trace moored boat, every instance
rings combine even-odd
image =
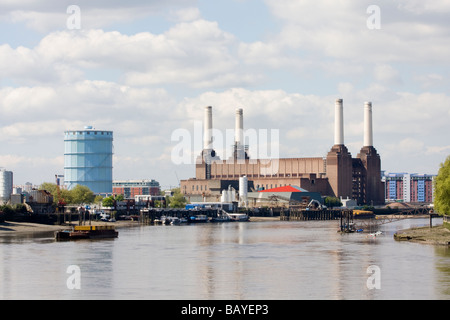
[[[227,215],[219,215],[221,216],[213,217],[212,217],[210,221],[213,222],[228,222],[232,221],[230,217]]]
[[[73,230],[65,230],[56,232],[56,240],[67,240],[88,239],[97,239],[114,238],[118,238],[118,231],[115,230],[114,226],[75,226]]]
[[[234,213],[230,213],[228,214],[232,222],[233,221],[242,222],[249,221],[250,219],[248,215],[246,214]]]
[[[208,222],[208,217],[205,215],[192,215],[194,216],[190,216],[188,220],[189,223],[203,223]]]

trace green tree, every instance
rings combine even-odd
[[[102,202],[102,206],[105,207],[113,207],[114,205],[114,201],[115,201],[113,196],[108,196],[110,197],[105,197]]]
[[[95,195],[94,202],[95,203],[97,204],[102,203],[103,197],[104,196],[98,195],[96,197]]]
[[[184,208],[187,202],[184,196],[181,194],[180,189],[181,188],[175,188],[171,190],[173,191],[173,196],[171,197],[167,197],[166,200],[170,208]]]
[[[88,204],[93,203],[95,198],[94,194],[88,187],[80,185],[76,185],[72,190],[68,190],[60,188],[59,195],[62,200],[67,204],[81,204],[83,203]],[[57,204],[59,202],[57,185],[53,183],[45,182],[40,185],[39,190],[45,190],[49,192],[53,195],[54,203]]]
[[[339,198],[335,197],[334,197],[329,196],[325,198],[324,203],[327,207],[333,208],[334,207],[338,207],[342,206],[342,203]]]
[[[55,183],[45,182],[39,186],[39,190],[45,190],[51,193],[53,197],[53,203],[57,205],[59,200],[57,190],[57,186]]]
[[[441,215],[450,215],[450,156],[448,156],[445,162],[441,164],[438,174],[435,180],[434,206],[437,213]]]
[[[70,190],[72,197],[72,198],[71,202],[75,204],[89,204],[94,202],[95,196],[93,192],[89,189],[89,187],[77,184],[72,190]]]

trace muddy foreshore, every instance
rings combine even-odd
[[[73,222],[70,224],[60,225],[42,224],[38,223],[22,222],[18,222],[7,221],[0,223],[0,236],[14,235],[19,234],[44,232],[65,230],[69,229],[73,226],[78,225],[78,222]],[[136,226],[139,225],[139,222],[131,221],[104,222],[101,221],[91,221],[91,225],[114,225],[116,228],[132,226]],[[89,222],[87,222],[82,225],[89,225]]]
[[[70,224],[60,225],[45,224],[26,222],[18,222],[6,221],[1,223],[0,224],[0,236],[6,236],[23,234],[28,233],[33,233],[55,231],[66,230],[71,228],[71,227],[79,224],[78,221],[74,221]],[[91,221],[92,222],[87,221],[82,225],[112,225],[119,229],[119,228],[126,227],[138,226],[142,225],[137,221],[123,220],[119,220],[115,222]],[[279,217],[251,217],[249,221],[279,221]]]
[[[450,230],[441,225],[439,226],[433,226],[432,228],[428,227],[430,226],[413,228],[409,229],[401,230],[394,234],[394,239],[398,241],[409,241],[437,245],[450,245]]]

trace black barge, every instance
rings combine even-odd
[[[75,226],[73,230],[69,230],[59,231],[56,234],[56,240],[67,240],[88,239],[97,239],[114,238],[118,238],[118,231],[115,230],[114,226]]]

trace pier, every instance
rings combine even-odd
[[[304,210],[291,209],[287,210],[280,211],[280,220],[285,221],[292,221],[299,220],[303,221],[312,220],[336,220],[341,218],[343,214],[350,211],[326,209],[327,210]]]
[[[139,221],[143,224],[153,224],[157,221],[161,220],[162,216],[174,218],[179,218],[179,219],[183,218],[187,219],[192,216],[205,215],[208,219],[217,217],[222,213],[215,209],[201,209],[197,210],[181,209],[161,209],[149,208],[140,210]]]

